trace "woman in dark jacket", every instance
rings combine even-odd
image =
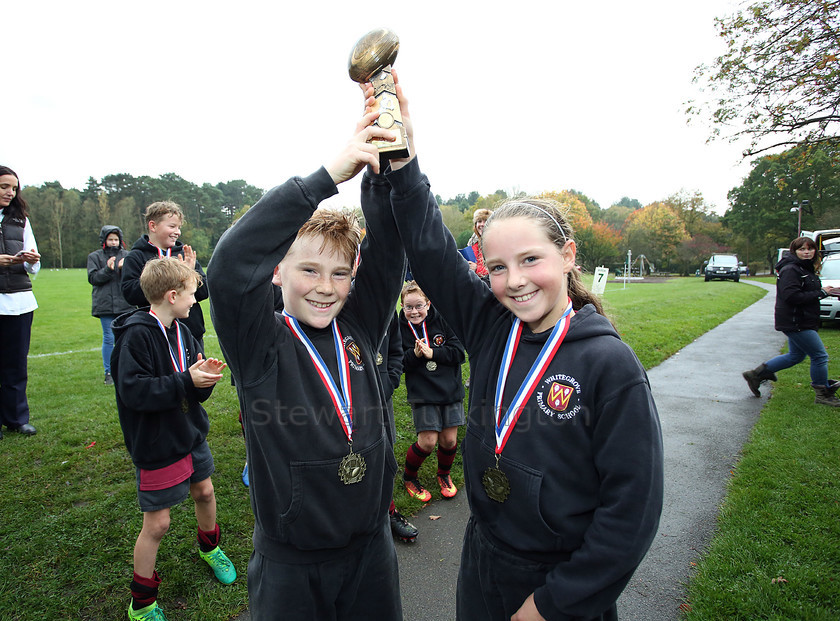
[[[87,264],[88,280],[93,287],[92,296],[92,315],[100,319],[103,333],[102,352],[105,375],[104,383],[110,385],[114,384],[110,371],[110,359],[114,344],[114,338],[111,328],[112,321],[119,315],[135,308],[126,301],[121,292],[120,279],[124,258],[128,253],[124,246],[122,231],[118,226],[106,225],[100,229],[99,240],[102,247],[88,255]]]
[[[789,351],[767,361],[755,369],[742,373],[754,395],[760,397],[759,386],[765,380],[777,381],[775,372],[798,364],[807,356],[811,359],[810,373],[812,386],[816,394],[815,403],[838,407],[840,402],[834,394],[840,386],[840,382],[833,382],[828,379],[828,355],[817,332],[820,322],[820,300],[830,295],[840,295],[840,290],[828,286],[823,287],[816,273],[820,265],[815,241],[807,237],[798,237],[790,244],[790,254],[783,257],[775,267],[778,274],[775,310],[775,329],[784,333],[788,337]]]

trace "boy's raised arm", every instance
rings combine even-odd
[[[378,151],[369,141],[374,138],[387,138],[391,132],[371,125],[377,114],[367,113],[358,123],[353,137],[329,164],[305,178],[295,177],[269,191],[236,223],[220,239],[207,270],[212,319],[227,361],[235,373],[240,375],[250,367],[259,373],[264,372],[265,356],[271,344],[270,333],[274,324],[274,291],[271,282],[274,269],[285,255],[294,240],[299,229],[321,202],[337,192],[336,185],[351,178],[367,165],[378,166]]]

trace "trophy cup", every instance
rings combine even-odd
[[[403,124],[391,68],[399,50],[399,40],[395,33],[387,29],[381,28],[369,32],[358,41],[351,52],[348,64],[350,78],[359,83],[372,82],[374,89],[375,103],[372,110],[379,111],[380,115],[375,124],[381,128],[394,130],[398,137],[392,142],[377,140],[371,141],[378,149],[382,160],[409,157],[409,147],[406,131]]]

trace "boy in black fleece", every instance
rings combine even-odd
[[[380,160],[371,138],[393,139],[392,132],[371,125],[379,114],[367,113],[357,126],[355,136],[333,163],[304,178],[295,177],[271,190],[221,237],[208,268],[213,322],[242,403],[252,507],[255,516],[254,551],[248,568],[249,610],[254,621],[282,618],[286,620],[402,619],[396,556],[387,516],[396,468],[382,385],[376,362],[377,350],[393,312],[405,268],[403,254],[390,210],[390,178],[402,174],[395,160],[384,176],[379,174]],[[330,210],[314,211],[320,202],[337,192],[336,185],[354,176],[368,165],[363,181],[361,201],[367,223],[356,280],[350,281],[360,233],[354,217]],[[282,287],[284,311],[276,314],[273,282]],[[366,106],[373,105],[373,89],[368,84]]]
[[[139,307],[148,306],[150,302],[144,295],[139,283],[140,275],[146,262],[154,258],[172,257],[183,261],[204,280],[205,274],[194,250],[188,245],[183,245],[179,240],[184,219],[183,213],[179,205],[171,201],[161,201],[150,204],[146,209],[145,214],[148,231],[135,242],[124,261],[120,283],[123,295],[129,304]],[[205,326],[202,310],[200,304],[195,304],[183,322],[203,349]],[[207,287],[199,287],[196,293],[196,301],[201,302],[208,297]]]
[[[119,317],[113,324],[116,341],[111,363],[116,384],[117,407],[126,446],[136,467],[138,499],[143,515],[143,526],[134,549],[134,576],[131,586],[132,600],[128,608],[128,618],[147,621],[165,619],[156,601],[160,579],[154,568],[159,545],[170,524],[170,508],[191,495],[195,503],[200,557],[209,564],[220,581],[227,584],[234,581],[237,573],[219,545],[220,533],[216,518],[216,501],[210,476],[214,470],[213,459],[206,441],[209,424],[208,416],[199,403],[208,399],[226,364],[216,359],[204,359],[196,341],[179,320],[187,317],[195,301],[195,292],[201,281],[197,273],[183,262],[171,259],[154,259],[145,265],[139,281],[145,297],[152,301],[151,306]]]

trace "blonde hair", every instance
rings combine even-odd
[[[404,283],[403,287],[400,294],[400,303],[403,304],[405,296],[409,294],[415,293],[423,297],[427,302],[430,301],[428,297],[422,290],[418,284],[413,280]]]
[[[184,222],[184,215],[180,206],[176,203],[172,201],[159,201],[151,204],[146,208],[144,215],[147,224],[151,222],[159,222],[166,217],[172,215],[179,217],[182,223]]]
[[[144,295],[150,303],[155,304],[162,302],[167,292],[173,290],[180,292],[186,289],[188,285],[193,284],[198,288],[202,283],[201,276],[179,259],[173,258],[151,259],[146,263],[140,276],[140,285]]]
[[[531,219],[541,226],[550,241],[560,249],[564,248],[567,241],[573,240],[574,232],[568,220],[564,211],[556,201],[550,199],[526,197],[508,200],[492,213],[485,226],[485,234],[495,225],[501,221],[518,217]],[[599,298],[585,287],[577,269],[573,268],[568,272],[567,287],[574,309],[578,310],[587,304],[592,304],[600,315],[604,315],[603,307]],[[484,235],[481,239],[482,247]]]
[[[323,253],[326,249],[346,258],[351,266],[354,265],[361,239],[361,229],[354,213],[328,209],[317,209],[298,231],[296,239],[307,236],[323,238],[319,252]]]

